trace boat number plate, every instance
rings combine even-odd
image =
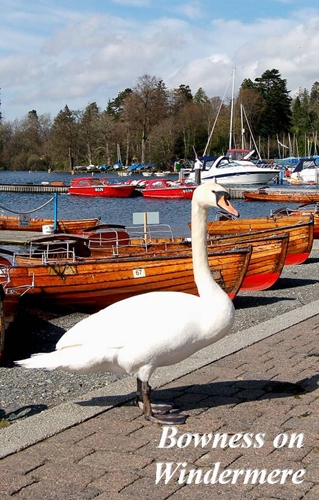
[[[146,276],[145,269],[133,269],[133,277],[136,278],[141,278]]]

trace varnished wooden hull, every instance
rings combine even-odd
[[[54,225],[54,220],[49,218],[43,218],[31,217],[29,221],[27,220],[25,221],[26,225],[22,224],[19,217],[13,216],[0,215],[0,229],[5,230],[18,230],[29,231],[42,232],[42,226]],[[78,233],[87,229],[91,227],[96,226],[99,222],[99,218],[91,218],[87,219],[79,219],[71,220],[57,219],[57,232],[74,233]]]
[[[314,231],[313,235],[314,239],[319,239],[319,213],[318,208],[316,205],[314,209],[307,207],[307,203],[304,208],[302,205],[296,209],[287,208],[283,207],[283,208],[277,210],[275,213],[279,215],[298,216],[308,216],[312,215],[314,219]]]
[[[197,294],[197,289],[194,281],[191,251],[187,253],[172,253],[171,255],[138,257],[105,259],[101,258],[88,258],[82,262],[58,261],[47,264],[32,264],[31,259],[25,258],[25,264],[21,265],[21,257],[18,265],[7,268],[9,282],[3,286],[7,294],[23,292],[25,286],[31,288],[21,297],[21,301],[32,303],[38,306],[42,303],[48,306],[57,306],[77,308],[87,311],[96,311],[113,303],[131,296],[152,291],[179,291],[192,294]],[[239,249],[210,251],[208,255],[209,264],[215,279],[232,299],[237,294],[246,273],[252,249],[247,247]]]
[[[267,217],[231,220],[224,220],[212,221],[207,223],[207,232],[211,238],[223,235],[240,235],[244,237],[252,232],[256,231],[260,232],[260,236],[268,237],[273,234],[280,232],[287,232],[289,235],[289,241],[285,261],[285,265],[296,265],[305,262],[309,256],[312,248],[313,242],[314,224],[312,215],[308,216],[289,216]]]
[[[263,236],[256,233],[250,233],[244,237],[233,235],[214,238],[207,241],[209,251],[217,251],[223,249],[229,249],[240,248],[248,245],[252,245],[252,253],[248,267],[243,281],[240,290],[265,290],[271,287],[279,278],[285,262],[289,241],[289,237],[288,233]],[[153,243],[144,248],[138,245],[130,245],[116,248],[117,255],[124,257],[140,255],[147,253],[150,255],[162,255],[182,253],[191,249],[191,242],[180,241],[174,242],[162,242]],[[100,248],[96,247],[91,247],[92,255],[100,258],[112,255],[114,250],[109,247]]]
[[[258,236],[258,233],[253,233],[246,237],[234,236],[215,238],[209,242],[210,247],[215,249],[220,248],[229,248],[245,246],[249,244],[252,246],[252,253],[248,267],[244,279],[240,288],[241,291],[259,291],[268,289],[276,283],[282,272],[284,265],[288,248],[289,238],[288,233],[274,235],[266,238]]]
[[[319,202],[319,192],[307,192],[297,191],[293,192],[283,191],[271,191],[261,190],[259,191],[243,192],[243,195],[246,201],[259,201],[280,202],[303,203],[315,203]]]

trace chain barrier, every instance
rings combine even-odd
[[[53,197],[50,199],[42,205],[38,207],[35,209],[28,211],[20,212],[9,209],[0,205],[0,209],[5,210],[12,213],[20,215],[23,213],[24,214],[30,214],[39,210],[43,208],[54,200],[54,197]]]

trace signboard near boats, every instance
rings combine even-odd
[[[30,225],[30,214],[26,213],[21,213],[19,216],[19,226],[23,227],[24,228]]]

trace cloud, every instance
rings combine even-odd
[[[318,78],[316,64],[319,41],[319,10],[299,10],[284,18],[269,17],[259,18],[252,22],[237,19],[217,18],[212,15],[202,18],[204,2],[190,2],[183,4],[168,2],[171,10],[147,20],[141,15],[128,15],[126,10],[73,11],[55,3],[53,7],[37,1],[38,9],[32,8],[33,2],[21,3],[17,0],[13,4],[20,6],[21,14],[17,11],[9,18],[10,2],[4,2],[3,14],[6,20],[0,41],[0,61],[2,109],[5,119],[12,119],[26,115],[30,109],[36,109],[39,114],[50,113],[53,117],[67,104],[72,109],[84,109],[89,102],[96,102],[102,109],[125,88],[133,88],[139,77],[145,74],[161,78],[171,90],[182,84],[189,85],[194,94],[201,86],[209,97],[223,96],[231,76],[232,68],[236,67],[236,87],[246,78],[255,79],[268,69],[276,68],[287,81],[287,88],[295,93],[301,86],[309,89]],[[133,7],[154,6],[154,2],[139,0],[114,0],[113,4],[126,1],[125,5]],[[177,15],[176,8],[183,10]]]
[[[121,5],[137,7],[143,7],[151,5],[149,0],[112,0],[113,3]]]

